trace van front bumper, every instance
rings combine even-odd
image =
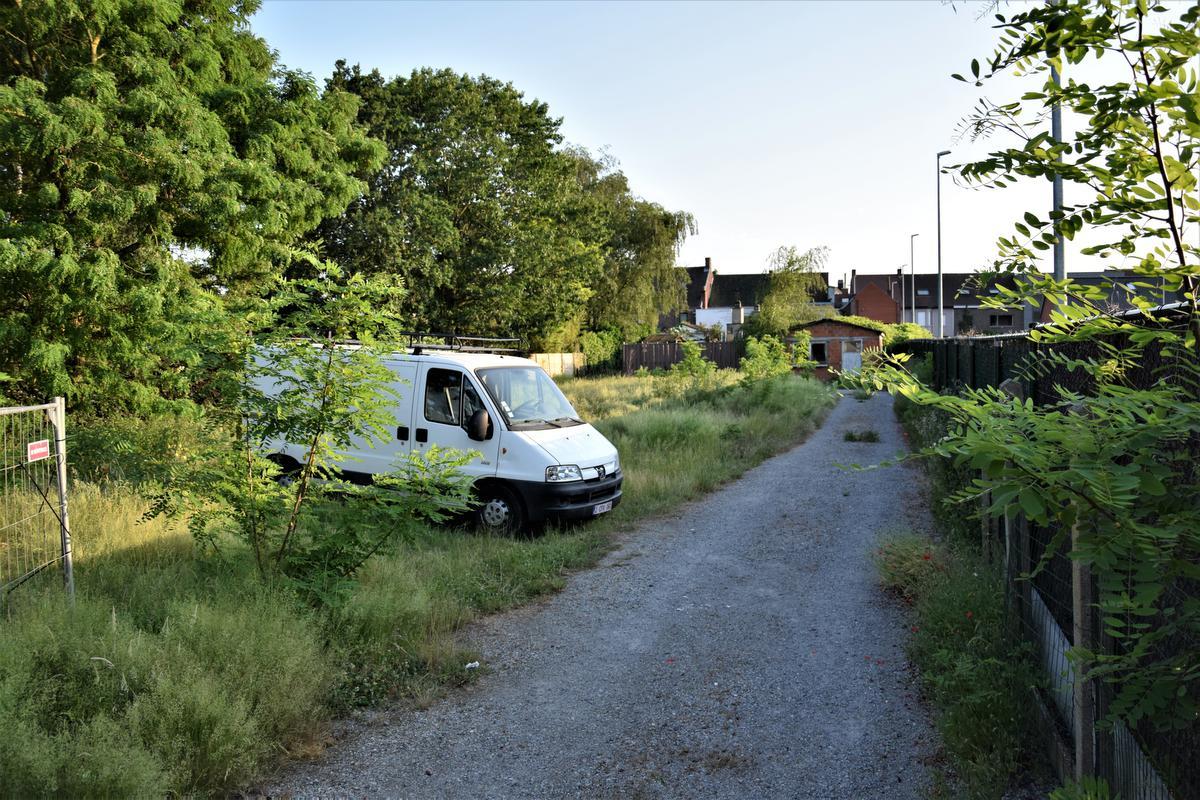
[[[513,482],[520,494],[530,521],[535,522],[546,520],[581,520],[603,515],[595,515],[595,507],[611,501],[614,510],[622,498],[623,473],[619,470],[611,476],[600,479],[562,483],[523,481]]]

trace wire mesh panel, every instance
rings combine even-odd
[[[14,590],[36,576],[61,566],[68,590],[72,589],[71,583],[69,527],[67,523],[65,487],[65,462],[62,403],[61,399],[53,403],[34,407],[0,408],[0,603],[5,603]]]

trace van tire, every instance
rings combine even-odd
[[[474,513],[475,526],[481,531],[490,535],[511,536],[523,530],[526,524],[526,515],[520,499],[515,492],[502,484],[490,483],[477,488],[477,507]]]

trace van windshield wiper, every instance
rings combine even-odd
[[[529,424],[542,424],[551,425],[557,428],[565,427],[556,420],[549,420],[537,418],[532,419],[514,420],[514,424],[526,425]]]
[[[579,418],[572,416],[566,416],[557,418],[552,422],[561,422],[565,421],[577,424],[583,424],[583,420]]]

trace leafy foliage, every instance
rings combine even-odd
[[[635,341],[658,328],[659,316],[686,308],[686,273],[676,267],[676,256],[687,235],[696,233],[696,221],[686,212],[669,211],[661,206],[633,195],[625,176],[608,157],[597,159],[577,147],[568,153],[576,159],[577,179],[587,199],[599,209],[601,229],[608,238],[601,245],[604,262],[600,275],[590,284],[591,293],[586,310],[587,327],[594,331],[618,330],[626,341]]]
[[[1047,80],[1019,100],[1001,105],[984,104],[968,124],[971,135],[1011,134],[1022,141],[958,169],[965,180],[1003,187],[1020,177],[1042,178],[1055,174],[1092,191],[1088,200],[1046,220],[1026,212],[1013,237],[1001,238],[996,268],[1015,273],[1015,287],[1001,288],[990,304],[1012,307],[1046,298],[1055,309],[1050,323],[1030,335],[1039,344],[1087,341],[1096,355],[1076,358],[1052,347],[1039,348],[1024,367],[1032,374],[1053,368],[1086,375],[1094,387],[1085,397],[1060,387],[1051,402],[1038,406],[994,389],[966,390],[960,395],[937,395],[907,372],[905,356],[886,356],[861,376],[866,386],[885,387],[943,412],[950,421],[950,434],[923,452],[977,472],[979,478],[955,497],[966,504],[987,496],[991,514],[1023,513],[1032,521],[1058,530],[1043,559],[1062,551],[1089,566],[1099,582],[1098,607],[1106,634],[1118,643],[1106,653],[1075,648],[1071,655],[1088,675],[1111,682],[1116,694],[1110,715],[1135,723],[1146,719],[1161,727],[1194,725],[1200,704],[1200,661],[1194,649],[1166,646],[1200,633],[1200,603],[1176,591],[1200,578],[1200,505],[1194,464],[1200,433],[1200,364],[1196,284],[1198,249],[1183,239],[1184,225],[1197,223],[1196,167],[1200,120],[1196,114],[1196,74],[1186,66],[1200,51],[1200,5],[1175,7],[1097,0],[1031,6],[1010,18],[999,17],[1000,45],[984,71],[973,62],[977,83],[1006,70],[1029,76],[1106,56],[1124,65],[1123,79],[1095,85]],[[1071,238],[1087,226],[1108,238],[1087,252],[1127,257],[1144,286],[1176,294],[1185,321],[1178,327],[1145,299],[1133,299],[1142,317],[1114,316],[1101,300],[1113,283],[1094,288],[1032,272],[1035,259],[1059,237]],[[1030,127],[1057,102],[1080,120],[1072,142],[1056,143]],[[1131,366],[1148,363],[1171,364],[1171,378],[1144,387],[1131,381]]]
[[[313,528],[310,510],[312,495],[353,491],[336,477],[355,441],[381,441],[396,423],[390,412],[395,403],[394,376],[373,346],[398,325],[393,310],[400,291],[393,281],[356,275],[344,278],[334,263],[312,261],[319,278],[292,280],[276,300],[287,312],[268,340],[248,354],[244,380],[239,384],[234,417],[223,428],[234,436],[215,431],[208,448],[173,471],[172,479],[160,494],[152,513],[187,513],[189,526],[199,544],[215,551],[228,524],[250,548],[261,577],[283,573],[313,602],[334,604],[345,596],[351,578],[368,558],[386,547],[397,526],[395,517],[421,515],[437,521],[464,508],[468,486],[453,475],[471,456],[433,450],[425,457],[418,454],[397,466],[398,473],[381,481],[383,489],[369,495],[368,510],[355,525]],[[286,465],[264,456],[279,441],[303,445],[302,462]],[[356,338],[362,345],[344,346],[337,342]],[[284,470],[294,472],[294,480],[280,481]],[[389,516],[387,525],[378,521],[379,513]]]
[[[932,332],[915,323],[895,323],[886,325],[883,332],[883,342],[884,347],[913,340],[933,338]]]
[[[791,372],[793,360],[788,348],[783,342],[773,336],[764,336],[760,339],[747,338],[745,342],[745,354],[740,365],[743,375],[742,382],[748,385]]]
[[[794,247],[779,247],[769,258],[769,288],[757,312],[746,321],[747,335],[784,335],[795,325],[819,318],[820,312],[813,303],[814,294],[826,289],[826,283],[821,271],[828,259],[828,248],[819,247],[800,252]]]
[[[408,289],[402,313],[415,329],[540,337],[568,321],[582,310],[603,267],[601,244],[606,237],[597,208],[584,197],[576,177],[577,160],[555,149],[561,140],[559,123],[543,102],[526,100],[514,86],[486,77],[473,78],[445,70],[422,69],[388,81],[377,71],[366,73],[340,60],[327,84],[331,90],[351,92],[362,98],[357,120],[388,147],[381,170],[374,165],[358,174],[370,187],[342,216],[323,223],[313,236],[323,241],[329,255],[351,271],[398,276]]]
[[[579,336],[579,348],[585,354],[588,370],[619,366],[624,338],[620,330],[615,328],[610,328],[600,331],[586,331]]]
[[[336,90],[320,96],[309,78],[278,67],[268,46],[248,30],[256,2],[140,0],[132,3],[14,3],[0,11],[0,162],[0,291],[10,300],[0,327],[0,370],[13,377],[4,392],[14,399],[36,401],[61,393],[76,410],[97,414],[128,409],[144,410],[162,400],[186,399],[204,371],[206,350],[227,324],[227,304],[266,290],[289,256],[289,246],[326,216],[340,212],[362,186],[349,172],[378,165],[381,150],[353,126],[355,99]]]
[[[1026,697],[1032,682],[1026,652],[1012,642],[1006,630],[1001,577],[976,554],[935,544],[926,537],[909,534],[888,539],[873,554],[883,585],[913,607],[913,622],[908,650],[937,713],[937,724],[957,783],[961,785],[961,796],[983,800],[1001,796],[1030,755],[1027,745],[1034,727]]]

